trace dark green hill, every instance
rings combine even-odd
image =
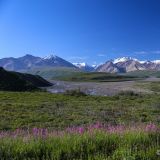
[[[70,75],[66,76],[57,77],[58,80],[70,81],[85,82],[110,82],[125,81],[138,80],[140,79],[134,76],[119,75],[111,73],[95,72],[88,72],[90,73],[82,72],[76,72]],[[53,79],[56,79],[54,76]]]
[[[0,67],[0,90],[9,91],[26,91],[35,90],[39,88],[37,87],[42,87],[49,86],[52,84],[50,83],[44,79],[39,76],[35,75],[28,74],[24,74],[16,72],[7,71]]]

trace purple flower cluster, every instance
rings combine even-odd
[[[54,130],[52,131],[48,131],[48,129],[42,128],[34,128],[31,130],[27,130],[17,129],[14,131],[6,132],[8,131],[1,131],[0,134],[0,138],[10,137],[13,138],[20,137],[28,139],[29,138],[42,138],[53,137],[57,137],[55,136],[61,137],[67,134],[75,134],[82,135],[85,133],[87,133],[91,135],[95,133],[96,132],[112,133],[121,134],[125,133],[127,131],[141,131],[149,133],[159,132],[160,131],[159,127],[152,123],[146,125],[142,125],[131,127],[127,127],[123,125],[115,125],[117,126],[110,125],[106,125],[99,122],[96,123],[91,125],[85,126],[74,127],[70,127],[62,131],[58,131]]]
[[[48,135],[48,129],[42,128],[33,128],[32,131],[32,135],[35,137],[39,137],[46,138]]]
[[[158,128],[155,124],[151,123],[147,125],[146,124],[145,130],[148,132],[157,132],[158,130]]]

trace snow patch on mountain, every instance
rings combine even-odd
[[[88,66],[88,64],[84,62],[81,63],[77,62],[79,63],[74,63],[72,64],[78,67],[78,68]]]
[[[160,60],[156,60],[152,61],[152,62],[156,64],[160,64]]]
[[[43,59],[45,60],[56,59],[58,57],[56,55],[50,54],[52,55],[45,56]]]
[[[125,62],[131,60],[137,61],[139,60],[131,57],[121,57],[123,58],[118,58],[113,60],[113,64],[115,64],[121,62]]]

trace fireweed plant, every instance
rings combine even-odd
[[[50,130],[43,128],[35,128],[28,130],[17,129],[14,131],[0,131],[0,155],[1,159],[5,160],[12,159],[29,159],[33,159],[37,160],[41,159],[48,160],[86,160],[90,159],[97,160],[105,159],[110,160],[119,160],[124,159],[133,160],[131,159],[140,160],[159,160],[160,156],[159,149],[160,151],[160,128],[154,124],[150,123],[146,125],[142,125],[129,127],[122,125],[111,126],[113,125],[106,125],[99,122],[91,125],[67,128],[63,130]]]

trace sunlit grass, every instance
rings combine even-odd
[[[32,130],[21,130],[19,129],[13,132],[2,132],[0,135],[0,151],[1,159],[7,160],[10,159],[29,159],[60,160],[75,160],[73,159],[82,160],[90,160],[88,159],[97,160],[101,160],[105,159],[110,160],[121,160],[125,159],[132,160],[132,159],[139,160],[158,160],[160,157],[159,151],[160,147],[160,135],[159,128],[153,124],[149,124],[146,126],[136,126],[132,128],[127,128],[124,126],[104,126],[99,123],[85,127],[78,127],[68,128],[62,131],[49,131],[45,129],[41,129],[35,128]]]
[[[18,128],[30,128],[34,127],[47,128],[60,128],[62,129],[66,127],[74,126],[93,123],[99,121],[103,123],[118,124],[124,124],[147,123],[151,122],[159,124],[160,120],[160,100],[160,95],[148,95],[128,94],[124,94],[111,97],[87,96],[80,96],[51,94],[43,92],[26,92],[22,93],[18,92],[0,92],[0,130],[10,130]]]

